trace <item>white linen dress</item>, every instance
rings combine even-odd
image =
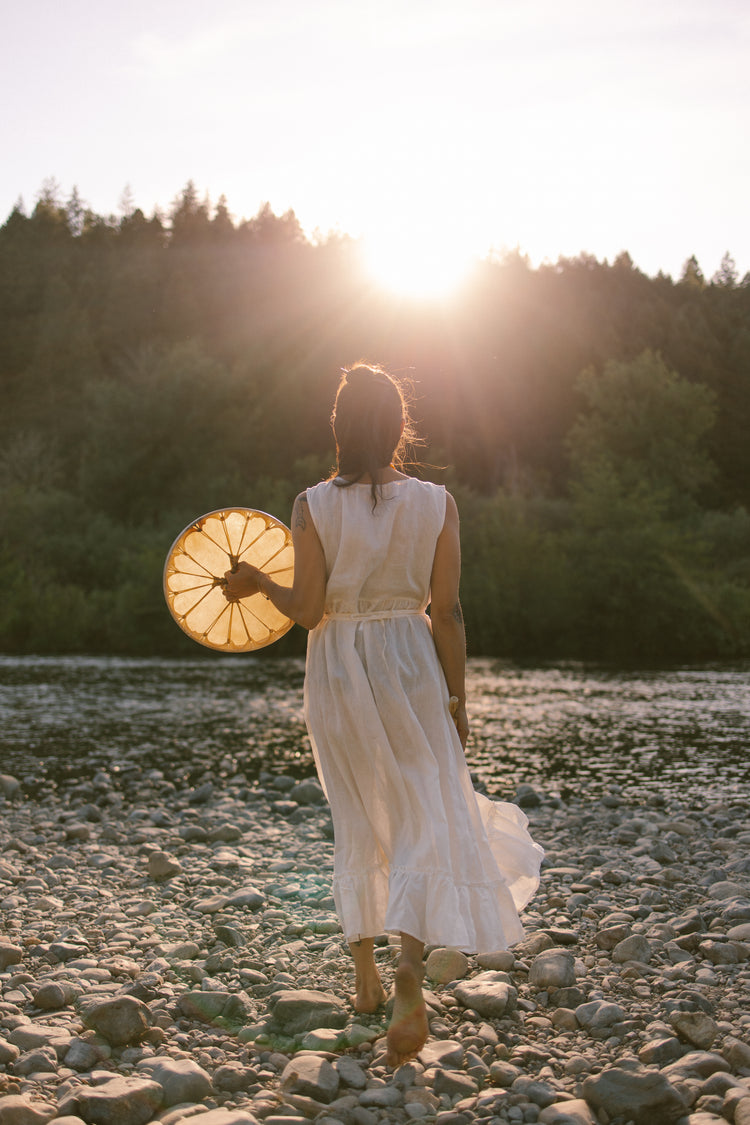
[[[324,618],[309,634],[305,686],[305,714],[318,773],[331,807],[335,836],[333,896],[347,941],[402,931],[428,944],[455,947],[471,953],[505,949],[524,935],[518,913],[537,890],[542,851],[527,832],[527,817],[513,804],[492,801],[475,793],[449,706],[449,695],[426,613],[435,546],[445,520],[446,496],[443,487],[410,478],[387,483],[374,510],[369,483],[342,487],[329,480],[306,490],[310,514],[325,553],[327,580]]]

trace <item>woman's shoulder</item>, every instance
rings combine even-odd
[[[443,485],[417,478],[409,478],[410,483],[407,487],[409,491],[410,501],[410,506],[415,507],[438,529],[442,527],[445,518],[448,493]]]
[[[308,487],[303,494],[310,500],[310,498],[319,498],[336,488],[332,479],[326,479]]]
[[[436,495],[445,493],[445,486],[431,481],[425,480],[415,477],[407,477],[404,479],[411,481],[413,485],[425,491]]]
[[[410,487],[422,497],[429,497],[439,504],[444,504],[447,493],[444,485],[413,477],[411,478],[406,478],[410,483]]]

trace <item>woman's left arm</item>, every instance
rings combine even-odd
[[[302,492],[295,499],[292,514],[292,533],[294,552],[294,578],[292,587],[281,586],[261,570],[245,562],[240,562],[236,571],[226,571],[224,593],[228,601],[235,601],[252,595],[258,591],[269,599],[279,611],[307,629],[313,629],[322,618],[324,610],[326,583],[326,569],[324,552],[310,515],[306,494]]]

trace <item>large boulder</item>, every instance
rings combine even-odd
[[[667,1125],[686,1114],[687,1108],[682,1097],[661,1072],[645,1068],[641,1064],[623,1060],[619,1065],[608,1068],[584,1080],[582,1092],[587,1103],[597,1111],[603,1110],[610,1118],[620,1116],[641,1125],[654,1125],[658,1121],[663,1125]]]
[[[536,955],[531,965],[529,973],[529,983],[537,989],[556,989],[573,986],[576,982],[575,969],[575,957],[570,951],[558,947],[554,947],[543,951]]]
[[[454,990],[453,996],[465,1007],[472,1009],[485,1019],[501,1018],[515,1009],[517,995],[517,991],[508,981],[506,974],[499,972],[488,971],[479,974],[470,980],[461,982]]]
[[[92,1004],[82,1013],[82,1019],[86,1026],[94,1031],[113,1046],[121,1046],[138,1042],[150,1028],[150,1013],[148,1007],[141,1001],[131,996],[124,995]]]
[[[169,1107],[183,1103],[199,1103],[211,1095],[213,1091],[211,1079],[206,1071],[195,1062],[186,1058],[173,1059],[159,1057],[142,1060],[138,1068],[160,1086],[163,1093],[162,1105]]]
[[[331,993],[305,989],[284,990],[271,994],[268,999],[268,1003],[274,1028],[287,1035],[298,1035],[324,1027],[335,1028],[345,1027],[348,1017],[348,1012],[341,1000]]]
[[[152,1120],[163,1102],[163,1092],[158,1083],[147,1079],[132,1077],[117,1077],[93,1087],[76,1086],[59,1105],[58,1111],[61,1116],[76,1115],[95,1125],[144,1125]]]
[[[281,1075],[281,1088],[287,1093],[310,1098],[328,1105],[337,1095],[340,1080],[338,1072],[322,1055],[310,1054],[300,1054],[288,1063]]]
[[[24,1096],[18,1095],[0,1096],[0,1122],[4,1125],[44,1125],[57,1116],[57,1111],[53,1106],[36,1102],[32,1102]]]

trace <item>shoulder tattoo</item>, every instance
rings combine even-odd
[[[307,526],[307,502],[305,494],[300,494],[296,499],[293,512],[294,522],[294,527],[302,531],[306,530]]]

